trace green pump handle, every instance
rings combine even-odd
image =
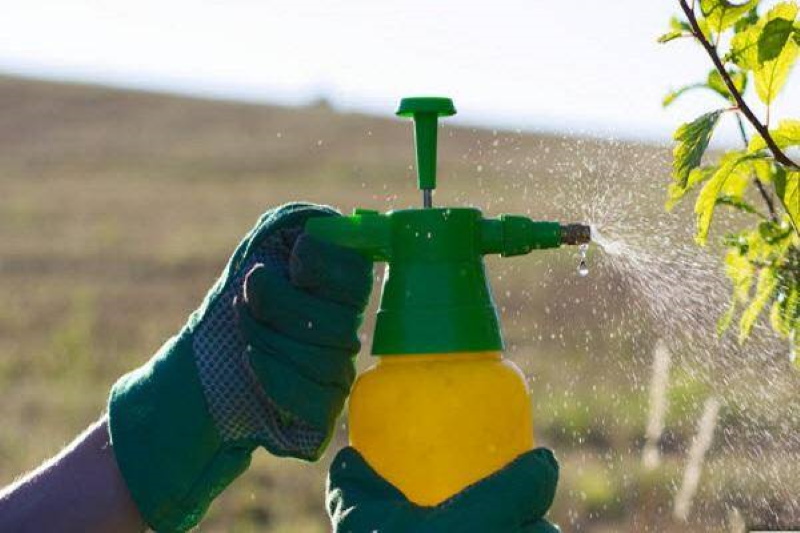
[[[443,97],[411,97],[402,99],[396,112],[397,116],[413,118],[414,124],[418,186],[423,192],[423,205],[427,208],[432,207],[432,192],[436,187],[437,147],[438,141],[438,118],[456,115],[456,109],[451,99]]]
[[[388,263],[373,341],[372,354],[379,355],[468,352],[501,350],[503,345],[497,314],[486,277],[482,257],[487,254],[500,254],[504,257],[525,254],[535,250],[589,242],[590,228],[581,224],[563,225],[557,222],[535,221],[523,216],[503,215],[496,219],[485,219],[479,210],[470,208],[431,208],[431,193],[436,184],[436,130],[438,117],[455,114],[455,109],[450,98],[403,98],[397,114],[414,118],[418,176],[418,183],[425,196],[424,208],[381,213],[371,210],[357,209],[352,216],[311,218],[306,222],[305,231],[315,237],[356,250],[371,260]]]

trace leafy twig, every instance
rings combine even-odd
[[[774,200],[759,178],[754,175],[753,180],[759,192],[767,207],[771,221],[776,222],[779,220],[777,212],[775,208]],[[749,144],[749,140],[742,121],[741,116],[737,114],[736,118],[742,140],[746,148]]]
[[[744,100],[740,92],[735,85],[720,58],[716,48],[708,40],[702,31],[695,16],[693,8],[689,6],[686,0],[679,0],[680,5],[689,22],[693,34],[706,51],[735,101],[739,110],[747,119],[762,137],[777,161],[785,166],[800,169],[799,165],[789,158],[778,146],[772,137],[767,126],[762,124]]]

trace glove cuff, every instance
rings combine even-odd
[[[191,349],[191,338],[185,329],[180,335],[167,341],[147,364],[121,377],[112,388],[109,401],[109,432],[116,460],[128,488],[143,518],[149,526],[158,531],[184,531],[197,524],[214,498],[249,466],[252,447],[224,445],[208,414]]]

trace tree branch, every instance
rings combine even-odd
[[[715,47],[710,43],[700,28],[692,7],[688,5],[686,0],[679,0],[680,5],[692,29],[692,33],[706,51],[735,101],[738,109],[748,120],[762,137],[772,153],[776,161],[788,167],[800,169],[800,165],[791,160],[778,146],[772,137],[766,125],[762,124],[747,104],[731,79],[720,58]]]
[[[774,222],[778,222],[779,218],[775,208],[774,201],[768,190],[764,186],[757,176],[753,176],[753,180],[759,192],[767,207],[769,214],[769,218]],[[741,116],[737,114],[736,118],[742,140],[745,148],[749,145],[749,140],[742,121]]]

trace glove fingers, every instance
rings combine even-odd
[[[318,297],[340,303],[362,312],[368,301],[372,286],[372,263],[355,251],[326,242],[307,234],[302,234],[296,241],[292,250],[289,266],[290,278],[293,285],[304,289]]]
[[[334,385],[319,383],[296,371],[296,369],[282,360],[262,351],[257,346],[249,346],[246,353],[248,365],[258,383],[259,388],[270,400],[282,410],[299,419],[327,436],[343,408],[349,390]]]
[[[481,531],[492,529],[513,530],[543,517],[552,503],[558,478],[558,463],[550,450],[539,448],[521,455],[497,473],[467,488],[457,495],[438,506],[436,513],[437,525],[446,530]]]
[[[252,229],[234,254],[234,258],[242,259],[250,254],[253,249],[262,245],[264,241],[277,231],[294,228],[302,229],[309,218],[329,216],[341,216],[336,210],[330,207],[305,203],[289,203],[268,211],[263,214]]]
[[[259,264],[248,273],[244,288],[244,298],[254,318],[265,325],[274,329],[287,336],[299,341],[325,347],[341,349],[351,353],[357,353],[361,347],[358,337],[358,328],[361,322],[361,316],[351,307],[328,300],[321,299],[301,289],[294,287],[273,264]]]
[[[347,533],[373,531],[397,532],[418,530],[423,521],[419,513],[420,508],[410,503],[400,491],[378,475],[357,451],[350,447],[345,447],[337,454],[331,465],[326,486],[326,505],[332,524],[332,530],[336,533]]]
[[[453,498],[436,507],[420,507],[410,503],[400,491],[378,475],[354,448],[345,448],[338,453],[331,466],[328,479],[326,502],[335,532],[372,531],[414,531],[425,532],[458,531],[462,533],[482,533],[488,531],[517,531],[523,533],[558,533],[559,529],[541,518],[551,503],[558,474],[558,466],[550,450],[538,449],[522,455],[498,473],[468,488]]]
[[[237,311],[239,327],[248,345],[255,347],[264,358],[275,359],[292,368],[311,381],[324,385],[335,386],[347,394],[355,377],[355,371],[353,357],[349,352],[339,349],[323,347],[298,340],[266,327],[252,316],[250,307],[237,301]]]
[[[330,207],[304,203],[290,203],[267,211],[260,217],[251,230],[247,233],[236,247],[224,269],[222,274],[210,291],[209,295],[211,296],[221,293],[225,285],[237,278],[240,270],[250,257],[260,248],[269,247],[267,241],[284,230],[293,228],[297,230],[296,234],[300,233],[307,220],[312,217],[341,216],[336,210]],[[289,242],[286,254],[287,268],[293,242]]]
[[[370,500],[389,501],[395,500],[400,501],[408,501],[402,492],[380,476],[366,461],[356,449],[348,446],[340,450],[332,462],[329,472],[327,486],[329,499],[332,491],[340,491],[336,497],[345,500],[349,507],[353,505],[355,501],[361,502]]]

